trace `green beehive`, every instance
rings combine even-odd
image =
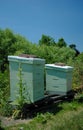
[[[72,90],[72,71],[74,69],[70,66],[61,66],[53,64],[47,64],[45,65],[46,71],[46,91],[50,94],[58,94],[65,95],[70,91]]]
[[[36,58],[28,58],[16,56],[8,56],[9,63],[10,73],[10,100],[13,101],[17,98],[17,96],[19,93],[19,86],[18,88],[19,80],[19,68],[21,69],[22,83],[23,87],[25,88],[24,93],[24,95],[27,100],[28,101],[32,102],[32,103],[41,99],[44,98],[44,69],[45,61],[44,59]]]

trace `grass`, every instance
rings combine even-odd
[[[75,102],[75,100],[71,102],[65,102],[58,105],[58,107],[56,107],[56,105],[51,106],[53,107],[53,109],[51,112],[51,108],[50,106],[50,111],[43,113],[38,113],[37,116],[32,119],[32,121],[26,124],[22,124],[14,126],[6,127],[5,130],[20,130],[20,128],[23,128],[23,130],[83,130],[83,104],[79,102],[76,100]],[[59,108],[59,111],[56,110]]]

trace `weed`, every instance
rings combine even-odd
[[[67,110],[65,111],[69,110],[72,111],[73,110],[77,110],[79,106],[79,103],[77,101],[73,101],[71,102],[67,102],[62,104],[63,110]]]
[[[22,119],[23,115],[22,109],[25,103],[28,102],[26,98],[26,93],[25,89],[26,87],[23,82],[23,78],[22,74],[23,76],[22,72],[21,63],[19,65],[18,77],[19,81],[18,82],[18,86],[16,87],[19,87],[18,94],[16,100],[13,101],[12,104],[13,105],[17,106],[16,107],[14,110],[12,117],[16,119],[16,118],[20,118],[21,117]],[[27,94],[27,96],[28,96],[28,95]]]
[[[34,118],[34,120],[40,123],[45,124],[46,124],[48,120],[52,119],[53,115],[50,113],[48,112],[44,114],[41,113],[40,115],[38,112],[37,117]]]

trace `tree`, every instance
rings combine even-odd
[[[70,44],[69,47],[73,49],[74,51],[75,49],[76,55],[74,56],[78,56],[80,53],[78,49],[76,49],[76,45],[74,44]]]
[[[29,48],[30,42],[23,37],[18,34],[14,34],[11,30],[7,28],[7,29],[4,30],[0,29],[0,68],[1,72],[4,72],[6,64],[8,64],[8,55],[12,55],[16,54],[20,55],[18,54],[23,53],[27,48],[28,52],[27,52],[28,54],[30,49]]]
[[[7,63],[7,57],[10,53],[11,54],[12,51],[12,55],[13,54],[15,50],[14,51],[14,47],[13,49],[12,46],[16,41],[16,39],[12,31],[9,29],[1,30],[0,28],[0,56],[1,64],[1,68],[2,72],[3,72],[5,68],[5,64]]]
[[[39,45],[44,45],[51,46],[52,44],[52,46],[56,45],[56,44],[53,38],[49,36],[43,35],[42,35],[41,39],[39,41]]]
[[[74,68],[73,79],[73,84],[74,86],[72,87],[77,88],[79,89],[80,88],[81,89],[82,87],[82,89],[81,93],[83,91],[83,53],[80,53],[75,59],[73,63],[74,64]]]
[[[58,41],[57,46],[61,48],[62,47],[66,47],[67,45],[63,38],[60,38]]]

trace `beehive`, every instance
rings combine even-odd
[[[45,65],[46,71],[46,91],[51,94],[57,94],[66,95],[70,90],[71,92],[72,86],[72,73],[73,67],[69,66],[62,66],[51,64],[47,64]]]
[[[19,81],[18,78],[19,80],[18,72],[19,74],[19,65],[22,71],[22,84],[25,85],[25,89],[24,94],[27,100],[28,101],[32,102],[32,103],[43,98],[44,98],[44,69],[45,61],[44,59],[36,58],[28,58],[16,56],[8,56],[9,63],[10,73],[10,100],[13,101],[17,98],[17,96],[19,93],[19,89],[18,85]]]

